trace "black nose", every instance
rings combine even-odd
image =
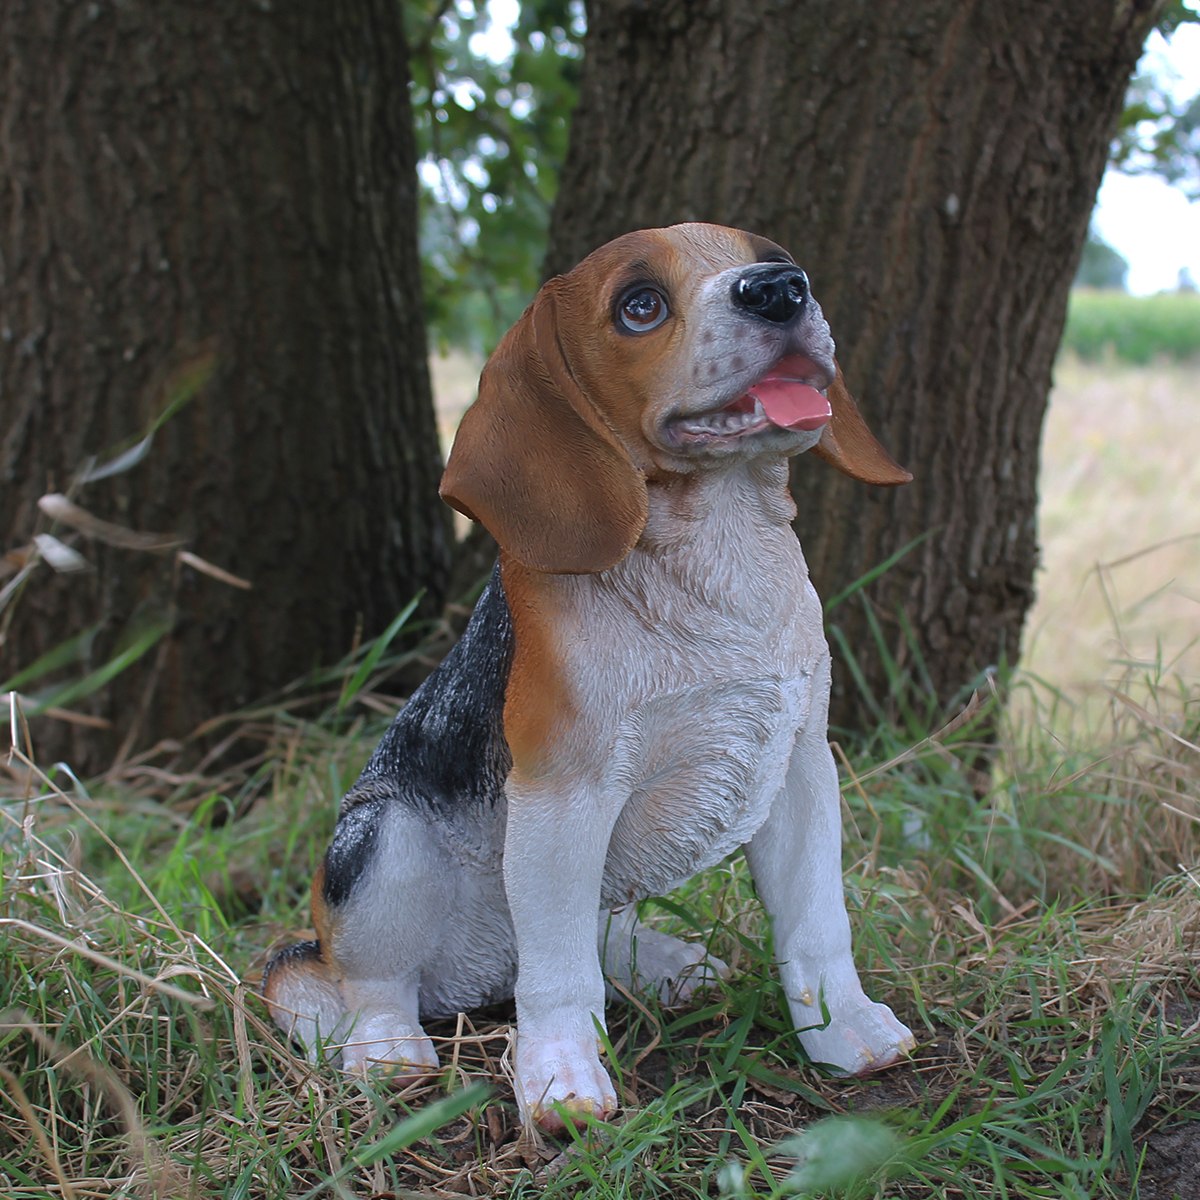
[[[767,264],[747,270],[733,285],[733,301],[736,306],[774,323],[783,324],[789,322],[802,310],[809,296],[809,285],[805,272],[792,265]]]

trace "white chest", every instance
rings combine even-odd
[[[588,733],[581,769],[602,781],[597,791],[618,810],[605,868],[602,900],[609,906],[665,891],[739,847],[760,827],[781,787],[797,732],[811,719],[815,688],[827,687],[827,651],[821,627],[821,611],[799,545],[785,521],[769,521],[726,496],[683,538],[640,547],[610,573],[577,582],[571,669]]]
[[[695,686],[663,694],[644,704],[624,726],[613,753],[623,769],[611,776],[621,805],[609,845],[602,888],[602,903],[613,907],[647,895],[664,893],[706,867],[716,863],[750,839],[765,820],[782,786],[797,732],[806,719],[811,699],[810,679],[769,677]]]

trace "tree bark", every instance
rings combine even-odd
[[[581,92],[551,227],[548,273],[563,271],[593,247],[630,228],[704,219],[755,230],[788,247],[807,271],[837,339],[843,373],[878,436],[917,479],[898,491],[875,491],[843,479],[807,455],[793,466],[797,525],[817,588],[828,600],[908,544],[924,539],[886,574],[830,614],[830,623],[857,659],[872,701],[838,669],[833,720],[862,730],[878,723],[892,689],[912,677],[947,706],[989,665],[1016,660],[1037,559],[1035,512],[1040,431],[1070,287],[1131,72],[1161,4],[1156,0],[1011,0],[769,1],[752,5],[736,0],[591,0]],[[902,666],[887,667],[882,648]]]
[[[41,569],[1,620],[0,681],[85,628],[96,632],[73,675],[106,662],[133,633],[162,618],[171,630],[157,648],[82,707],[111,724],[109,733],[44,719],[33,727],[39,758],[66,756],[79,771],[105,767],[115,747],[184,735],[202,719],[233,708],[346,653],[356,633],[375,634],[422,587],[437,600],[449,569],[450,523],[436,495],[440,464],[427,373],[416,247],[415,161],[400,8],[393,0],[332,0],[318,5],[220,0],[54,2],[9,0],[0,10],[0,179],[0,530],[10,551],[47,526],[36,505],[47,491],[65,491],[82,463],[142,437],[171,400],[163,382],[180,363],[210,354],[215,368],[206,386],[163,425],[140,466],[82,490],[75,498],[95,515],[136,528],[179,533],[194,554],[254,584],[238,591],[165,555],[136,554],[71,534],[95,570],[56,577]]]

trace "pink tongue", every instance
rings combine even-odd
[[[832,411],[828,399],[813,387],[794,381],[768,378],[760,381],[749,390],[749,394],[759,400],[768,419],[777,426],[807,430],[819,429],[831,419]]]

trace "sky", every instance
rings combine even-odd
[[[1098,234],[1130,263],[1128,286],[1131,292],[1146,294],[1175,288],[1181,267],[1187,267],[1193,279],[1200,283],[1200,201],[1189,202],[1180,189],[1152,176],[1126,176],[1109,169],[1101,186],[1093,221]],[[1150,37],[1141,67],[1153,67],[1161,75],[1175,75],[1175,93],[1178,99],[1189,99],[1200,93],[1200,26],[1190,25],[1178,29],[1168,44],[1157,32]]]

